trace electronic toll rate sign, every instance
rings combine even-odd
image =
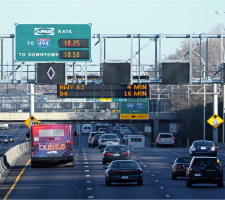
[[[62,98],[76,98],[74,97],[81,98],[112,98],[110,97],[119,98],[145,98],[149,97],[149,85],[147,84],[141,84],[127,85],[121,84],[123,85],[115,84],[108,84],[100,85],[90,84],[86,85],[82,84],[67,84],[69,85],[59,84],[61,85],[57,85],[57,97]]]
[[[52,62],[59,61],[63,62],[74,61],[91,61],[91,24],[16,24],[15,27],[16,51],[15,56],[15,60],[24,62],[28,61],[41,62]]]

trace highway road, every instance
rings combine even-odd
[[[0,143],[0,154],[5,151],[20,143],[25,142],[25,136],[27,132],[30,129],[27,127],[20,127],[20,124],[16,124],[9,126],[9,129],[8,130],[4,130],[0,129],[0,135],[4,134],[8,135],[12,135],[14,138],[14,143],[10,142],[8,144],[4,143]]]
[[[45,166],[41,168],[32,169],[29,163],[16,185],[9,195],[7,199],[224,199],[224,194],[225,188],[220,188],[213,184],[196,184],[191,188],[187,188],[185,178],[179,178],[176,180],[172,180],[171,175],[171,164],[178,156],[188,156],[188,149],[184,148],[153,148],[147,147],[143,149],[133,149],[132,154],[132,159],[136,160],[141,165],[147,165],[144,169],[144,186],[139,186],[135,183],[114,183],[110,186],[105,185],[104,169],[101,160],[102,152],[97,148],[89,148],[87,141],[88,135],[81,135],[79,130],[77,137],[74,137],[74,146],[76,154],[75,167],[51,166]],[[19,160],[16,166],[10,173],[4,184],[0,186],[0,198],[3,199],[12,186],[17,177],[31,156],[27,153]],[[225,166],[225,150],[219,150],[218,157]],[[73,125],[73,129],[81,130],[81,124]],[[109,131],[112,132],[112,126]]]

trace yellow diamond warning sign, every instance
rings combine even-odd
[[[212,117],[207,120],[208,123],[215,128],[217,128],[222,122],[223,124],[223,119],[222,119],[216,114],[215,113]]]
[[[39,124],[39,121],[33,116],[31,116],[31,117],[27,119],[24,123],[27,127],[31,128],[32,125]]]

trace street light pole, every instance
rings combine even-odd
[[[223,84],[223,120],[225,120],[225,84]],[[223,41],[222,43],[223,39],[222,34],[221,32],[221,43],[217,38],[217,40],[221,45],[222,50],[223,48],[223,57],[221,54],[221,65],[224,61],[224,57],[225,59],[224,51],[225,53],[223,46]],[[225,123],[224,125],[225,121],[223,124],[222,139],[222,143],[224,143],[224,139],[225,135],[224,137],[225,131]],[[218,14],[222,14],[225,13],[225,12],[221,11],[217,11],[214,13]],[[225,70],[224,68],[223,70]],[[224,80],[224,77],[223,78]]]

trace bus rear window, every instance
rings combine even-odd
[[[131,142],[142,142],[142,138],[131,138]]]
[[[52,129],[50,130],[39,130],[39,137],[53,137],[60,136],[64,136],[64,129]]]

